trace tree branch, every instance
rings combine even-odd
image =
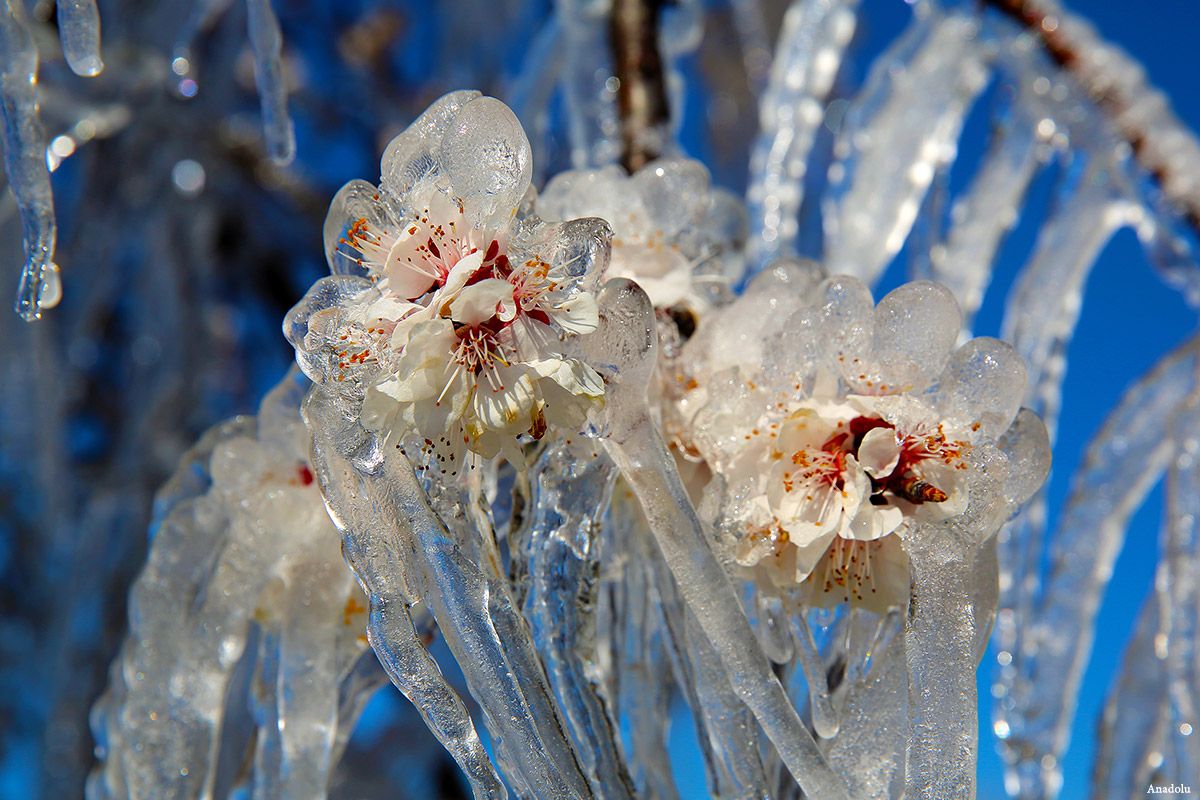
[[[1135,63],[1122,52],[1095,37],[1095,41],[1081,41],[1091,33],[1058,7],[1048,7],[1038,0],[980,0],[984,5],[992,7],[1036,36],[1050,59],[1064,71],[1073,76],[1091,99],[1112,122],[1114,130],[1130,147],[1135,162],[1147,173],[1189,225],[1200,235],[1200,147],[1193,133],[1175,117],[1162,93],[1145,81]],[[1091,59],[1084,56],[1086,49],[1104,45],[1110,59]],[[1148,125],[1144,110],[1154,108],[1154,99],[1161,99],[1161,111]]]
[[[618,97],[622,144],[621,163],[631,174],[661,154],[670,116],[662,60],[658,49],[659,19],[660,10],[672,0],[612,0],[612,9],[610,34],[616,76],[619,82]]]

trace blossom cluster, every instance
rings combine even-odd
[[[766,589],[811,605],[848,602],[880,610],[907,602],[909,578],[906,539],[922,528],[964,516],[985,470],[976,468],[1013,421],[1024,389],[1024,365],[1007,344],[978,338],[956,348],[962,317],[950,291],[926,281],[905,285],[875,304],[867,287],[852,277],[827,277],[816,263],[777,262],[735,297],[731,287],[741,276],[742,213],[737,201],[710,187],[704,167],[686,159],[657,160],[631,176],[612,168],[566,172],[553,179],[539,197],[530,187],[529,144],[512,111],[496,100],[463,91],[443,97],[386,148],[379,186],[352,180],[334,199],[325,228],[327,255],[334,274],[315,285],[284,323],[303,371],[343,401],[345,413],[399,448],[422,469],[432,467],[452,478],[473,455],[524,464],[521,447],[555,427],[578,430],[604,402],[606,380],[584,359],[578,338],[598,329],[597,285],[604,274],[633,278],[643,286],[659,314],[659,333],[667,336],[649,401],[694,497],[720,491],[718,527],[733,559]]]
[[[796,267],[768,271],[736,302],[720,311],[685,350],[686,386],[679,404],[687,424],[678,436],[680,449],[701,460],[722,479],[726,493],[724,528],[734,559],[768,590],[791,595],[808,604],[825,605],[847,602],[878,610],[907,603],[909,579],[905,540],[926,525],[954,519],[966,513],[982,471],[974,468],[981,453],[990,450],[1015,417],[1025,385],[1023,363],[1006,343],[980,337],[955,348],[961,317],[950,292],[933,283],[911,283],[886,296],[876,308],[865,285],[843,275],[825,279],[815,267]],[[747,354],[730,331],[735,324],[743,335],[761,340],[763,351]]]
[[[539,439],[550,426],[580,427],[591,410],[603,403],[604,383],[597,372],[572,353],[572,339],[597,329],[595,289],[607,261],[610,233],[603,221],[582,219],[560,224],[545,223],[529,211],[530,172],[528,140],[511,111],[499,101],[467,91],[446,95],[386,148],[380,186],[352,180],[335,197],[325,226],[327,252],[334,275],[317,284],[284,324],[307,374],[318,382],[349,384],[341,390],[354,405],[364,426],[387,437],[423,464],[456,473],[467,451],[488,459],[501,453],[516,461],[522,437]]]
[[[537,211],[551,218],[590,216],[604,218],[613,229],[612,252],[606,277],[633,279],[645,290],[654,307],[682,322],[687,332],[692,331],[702,315],[731,297],[730,286],[742,273],[742,247],[745,237],[745,214],[737,197],[711,186],[708,170],[699,162],[682,158],[663,158],[650,163],[630,176],[614,165],[592,170],[570,170],[554,176],[537,199]]]

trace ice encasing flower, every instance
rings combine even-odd
[[[968,510],[975,481],[991,479],[975,468],[977,454],[989,450],[1015,417],[1024,386],[1024,365],[1008,345],[992,339],[975,339],[954,350],[961,318],[950,292],[933,283],[911,283],[886,296],[876,309],[865,285],[842,276],[821,280],[817,272],[800,268],[766,275],[740,299],[720,312],[711,330],[685,347],[685,358],[698,364],[685,400],[692,447],[727,484],[727,519],[735,560],[771,589],[790,591],[810,605],[849,602],[880,610],[907,602],[908,572],[905,540],[927,524],[956,518]],[[724,330],[733,324],[752,329],[745,335],[766,340],[760,352],[736,356]],[[763,304],[780,301],[789,311],[784,320],[763,313]]]
[[[617,166],[563,172],[551,179],[537,201],[537,211],[553,218],[596,216],[608,220],[614,233],[608,276],[633,279],[643,288],[656,308],[699,317],[717,300],[728,295],[728,286],[739,278],[742,267],[740,243],[744,238],[744,214],[739,201],[710,185],[709,173],[701,163],[687,159],[665,158],[650,163],[631,176]]]
[[[598,320],[594,290],[606,266],[611,235],[605,222],[591,218],[548,224],[529,212],[530,160],[528,140],[511,111],[498,101],[469,91],[445,95],[389,144],[382,161],[380,186],[352,180],[335,196],[325,226],[327,254],[334,275],[319,282],[289,315],[285,328],[306,374],[342,394],[369,428],[453,472],[467,450],[489,458],[501,452],[515,459],[519,436],[541,437],[548,425],[579,426],[603,397],[604,383],[592,368],[572,354],[572,337],[594,331]]]

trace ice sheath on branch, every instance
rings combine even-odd
[[[906,240],[937,170],[953,162],[964,117],[988,79],[987,50],[979,43],[979,21],[975,15],[924,8],[911,29],[873,64],[868,81],[851,106],[835,144],[836,163],[830,168],[830,188],[823,200],[826,247],[826,268],[830,274],[852,274],[871,286]]]
[[[750,181],[746,194],[751,230],[747,245],[747,258],[751,271],[765,268],[774,258],[794,252],[808,166],[808,159],[825,113],[824,103],[838,73],[846,49],[855,30],[857,0],[794,0],[785,13],[766,89],[759,101],[759,132],[750,157]]]
[[[201,798],[225,791],[231,778],[219,757],[231,723],[227,711],[243,704],[238,677],[244,664],[254,660],[259,681],[250,704],[261,732],[250,744],[255,768],[249,777],[256,797],[299,799],[324,796],[336,759],[365,699],[379,684],[371,679],[347,682],[364,650],[359,617],[346,610],[359,606],[357,592],[336,545],[336,536],[304,460],[304,435],[298,409],[305,385],[293,373],[267,395],[257,420],[244,417],[214,428],[186,458],[158,499],[159,514],[149,560],[130,596],[130,634],[114,667],[110,688],[93,713],[103,763],[87,784],[89,798]]]
[[[343,536],[343,553],[369,596],[368,637],[394,684],[416,706],[428,726],[455,759],[467,777],[476,799],[507,797],[461,698],[450,687],[415,632],[410,612],[423,581],[421,576],[411,574],[420,568],[409,560],[419,544],[403,514],[416,497],[426,503],[409,470],[408,495],[390,483],[379,443],[352,420],[347,420],[316,386],[305,403],[305,421],[313,431],[313,461],[331,517]],[[427,510],[423,521],[430,534],[450,538]],[[390,529],[380,524],[385,519],[394,520]]]
[[[657,357],[657,336],[652,305],[636,283],[615,279],[607,284],[600,297],[601,327],[586,343],[593,364],[609,365],[615,376],[605,401],[610,431],[604,445],[637,495],[665,559],[690,610],[722,660],[733,689],[753,713],[797,781],[809,794],[832,800],[848,797],[844,784],[825,761],[771,667],[741,607],[729,578],[706,542],[700,522],[675,469],[671,457],[647,410],[646,392]]]
[[[908,553],[912,567],[912,597],[906,629],[906,652],[910,674],[909,697],[910,730],[906,766],[906,797],[929,800],[974,799],[978,731],[975,669],[981,656],[989,609],[984,606],[976,584],[980,581],[979,552],[1002,524],[1041,486],[1049,470],[1049,447],[1044,427],[1034,414],[1024,411],[998,444],[1000,453],[982,451],[974,458],[973,469],[991,479],[974,483],[967,513],[947,524],[917,531],[908,538]]]
[[[1160,562],[1156,581],[1159,604],[1159,637],[1166,642],[1165,674],[1168,703],[1167,746],[1178,781],[1185,783],[1200,774],[1200,681],[1200,646],[1196,640],[1200,623],[1200,396],[1194,395],[1175,421],[1175,458],[1169,472],[1167,486],[1167,520],[1163,528]]]
[[[1164,665],[1154,643],[1160,629],[1157,598],[1150,597],[1142,604],[1130,642],[1126,647],[1119,674],[1111,687],[1100,724],[1098,753],[1092,778],[1092,796],[1098,798],[1136,797],[1150,784],[1156,769],[1149,758],[1152,753],[1163,754],[1165,724],[1170,714],[1164,691]]]
[[[609,710],[589,678],[589,664],[596,663],[596,645],[588,615],[595,603],[595,585],[600,561],[600,521],[610,503],[616,469],[610,459],[597,451],[595,441],[577,436],[550,443],[533,470],[532,517],[522,546],[527,552],[530,588],[523,607],[583,768],[598,797],[633,797],[629,775],[619,752]]]
[[[518,615],[496,563],[477,563],[468,555],[478,548],[451,530],[434,514],[406,458],[395,448],[384,448],[376,437],[343,416],[337,406],[317,388],[306,405],[307,420],[314,433],[314,455],[332,514],[346,538],[345,553],[369,592],[374,648],[385,651],[394,645],[397,630],[391,621],[417,599],[427,604],[498,741],[500,758],[517,791],[541,797],[588,797],[590,793],[560,726],[543,672],[517,668],[516,663],[538,663],[536,655],[520,657],[520,650],[534,648],[523,620]],[[505,796],[464,713],[461,722],[458,735],[443,734],[443,741],[474,778],[476,797]],[[442,707],[427,696],[419,696],[421,712],[429,717]]]

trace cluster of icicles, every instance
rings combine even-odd
[[[790,785],[815,798],[972,797],[977,734],[975,674],[999,596],[995,533],[1042,484],[1051,458],[1045,426],[1021,406],[1026,368],[1009,345],[982,337],[958,344],[963,318],[951,292],[932,282],[908,283],[875,303],[864,283],[809,262],[778,259],[734,293],[745,271],[737,202],[713,188],[698,163],[664,158],[629,177],[616,168],[569,172],[532,191],[529,141],[506,105],[471,91],[445,95],[386,148],[379,185],[354,180],[335,197],[324,231],[332,275],[317,282],[284,322],[300,368],[266,399],[258,419],[225,424],[203,440],[162,495],[150,561],[132,592],[131,632],[93,719],[103,759],[88,786],[91,797],[204,797],[214,790],[223,757],[222,722],[237,669],[253,664],[250,702],[256,726],[237,779],[255,797],[320,797],[366,698],[380,686],[376,661],[458,763],[476,798],[670,797],[663,708],[675,686],[691,706],[714,797],[767,797]],[[430,636],[443,638],[471,697],[463,699],[429,654]]]
[[[54,158],[40,117],[38,90],[39,54],[23,0],[4,0],[0,8],[0,101],[3,107],[4,172],[20,211],[25,258],[14,308],[17,314],[29,321],[39,319],[43,310],[57,306],[63,294],[59,265],[54,262],[57,228],[50,178],[50,165]],[[290,163],[295,151],[293,125],[287,111],[287,90],[282,74],[280,29],[269,0],[247,0],[247,27],[254,60],[268,154],[278,164]],[[64,59],[75,75],[94,78],[105,69],[101,54],[101,25],[96,0],[57,0],[56,21]],[[189,18],[183,22],[172,61],[174,75],[184,77],[191,69],[190,46],[200,30],[226,9],[229,2],[197,2]]]

